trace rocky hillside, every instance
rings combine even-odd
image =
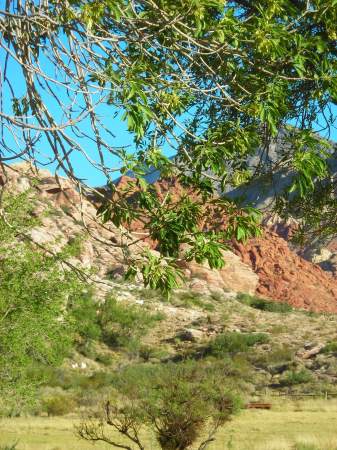
[[[285,302],[295,307],[315,311],[337,312],[337,280],[334,263],[337,259],[337,245],[333,241],[328,249],[323,248],[317,243],[313,249],[297,249],[288,242],[294,227],[293,223],[283,224],[271,217],[266,215],[263,238],[252,239],[244,245],[232,242],[233,252],[225,252],[226,267],[220,271],[211,270],[205,265],[201,266],[195,263],[189,264],[184,267],[189,287],[198,292],[204,292],[221,289],[228,289],[238,292],[248,292],[257,294],[279,302]],[[159,196],[163,198],[168,189],[175,199],[185,192],[176,180],[162,180],[155,182],[154,186]],[[122,177],[117,184],[122,188],[127,184],[129,177]],[[140,225],[135,222],[134,229],[137,230]]]
[[[96,286],[96,298],[103,299],[111,291],[117,300],[115,321],[124,320],[126,312],[130,334],[136,332],[141,323],[145,330],[136,342],[128,333],[118,346],[98,341],[89,354],[87,350],[78,348],[56,375],[52,373],[54,389],[64,388],[64,394],[68,395],[70,382],[93,387],[92,401],[96,401],[97,386],[105,386],[102,372],[134,361],[155,363],[186,358],[232,358],[228,368],[230,376],[240,377],[248,387],[249,395],[259,395],[267,388],[288,389],[289,387],[312,391],[333,390],[336,386],[337,316],[297,311],[282,303],[289,303],[299,308],[314,311],[337,312],[337,280],[317,266],[303,259],[290,249],[286,241],[274,232],[266,230],[264,237],[253,240],[244,247],[235,243],[232,250],[225,253],[227,264],[223,270],[216,271],[194,263],[183,267],[187,278],[186,286],[173,294],[169,302],[155,292],[143,288],[140,283],[129,284],[123,281],[122,275],[126,267],[123,252],[119,246],[120,232],[112,226],[103,227],[95,221],[96,210],[88,201],[82,198],[66,179],[56,180],[47,170],[34,174],[26,164],[8,167],[1,180],[7,179],[7,189],[12,193],[27,192],[34,205],[32,214],[39,222],[28,233],[27,238],[48,251],[57,252],[67,243],[78,242],[77,252],[68,257],[69,266],[87,273]],[[82,402],[88,405],[87,388],[81,390]],[[252,295],[257,294],[278,301],[271,303]]]
[[[183,267],[186,277],[186,287],[199,294],[226,293],[236,293],[241,292],[260,295],[279,302],[286,302],[296,307],[314,311],[337,312],[337,279],[332,272],[325,271],[317,264],[306,260],[289,247],[287,241],[267,226],[263,238],[253,239],[245,245],[233,244],[233,251],[225,252],[226,267],[220,271],[212,270],[207,266],[194,263],[187,264]],[[100,291],[109,290],[125,271],[125,257],[119,244],[121,236],[120,231],[111,225],[103,226],[97,223],[95,207],[78,193],[67,179],[55,179],[47,170],[41,170],[35,174],[26,163],[7,167],[6,172],[1,175],[2,184],[7,180],[6,188],[12,192],[31,191],[34,198],[34,215],[39,218],[39,225],[31,229],[29,238],[37,245],[43,246],[57,253],[65,243],[81,237],[81,249],[79,255],[71,258],[69,262],[80,269],[92,271],[92,278],[100,282]],[[157,188],[160,195],[164,194],[168,187],[168,181],[157,182]],[[182,188],[171,183],[169,187],[175,189],[178,197]],[[333,255],[334,247],[328,255]]]

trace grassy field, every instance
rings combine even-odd
[[[337,450],[337,400],[313,400],[293,402],[282,400],[277,403],[274,402],[272,411],[246,410],[232,421],[219,433],[217,441],[211,446],[209,450]],[[112,448],[102,444],[92,444],[79,440],[74,434],[74,426],[80,420],[76,417],[40,418],[27,418],[5,419],[0,422],[0,447],[18,441],[17,450],[82,450],[93,449],[102,450]],[[158,450],[154,438],[148,436],[146,450]]]

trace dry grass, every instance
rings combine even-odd
[[[273,399],[273,407],[271,411],[246,410],[236,418],[220,432],[216,441],[209,450],[337,450],[337,400],[309,400],[293,402],[286,400]],[[112,448],[102,444],[97,444],[93,447],[89,443],[78,440],[74,434],[74,425],[80,420],[71,416],[58,418],[23,418],[7,419],[0,422],[0,446],[19,440],[18,450],[85,450],[89,449],[106,450]],[[158,448],[153,437],[146,436],[147,443],[146,450],[157,450]]]
[[[273,399],[273,409],[269,411],[263,411],[253,410],[245,411],[231,422],[222,432],[217,442],[213,445],[212,450],[329,450],[337,450],[337,400],[310,400],[294,401]]]

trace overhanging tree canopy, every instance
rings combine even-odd
[[[311,219],[302,225],[315,231],[335,233],[337,229],[333,148],[320,135],[328,137],[335,121],[334,106],[337,101],[337,0],[248,0],[234,1],[212,0],[67,0],[7,0],[0,12],[1,52],[4,63],[2,67],[1,156],[3,163],[18,156],[46,164],[44,153],[48,148],[58,167],[83,188],[73,156],[79,153],[107,177],[113,198],[100,209],[103,218],[125,228],[126,234],[133,220],[143,221],[145,235],[158,242],[161,257],[145,254],[129,259],[131,276],[141,270],[147,284],[165,289],[175,286],[173,264],[177,258],[207,260],[212,267],[222,267],[221,249],[233,236],[240,240],[258,233],[259,214],[253,208],[223,196],[214,201],[214,193],[230,186],[247,186],[258,178],[270,184],[275,173],[288,176],[288,181],[277,193],[276,209],[285,215],[290,211],[300,217]],[[176,177],[200,196],[191,199],[186,196],[174,200],[168,195],[161,201],[141,177],[149,166],[160,170],[163,175]],[[111,182],[117,172],[132,170],[136,177],[137,194],[133,193],[133,202],[128,201],[129,192],[119,192]],[[134,139],[133,148],[117,147],[113,128],[120,122],[112,117],[120,113]],[[200,228],[200,217],[213,210],[226,215],[226,225],[221,232],[216,227]],[[275,158],[268,157],[281,132],[283,141]],[[174,162],[163,155],[163,149],[171,148],[179,157]],[[13,79],[10,67],[21,71],[21,78]],[[319,208],[311,206],[314,199],[319,199]],[[139,237],[130,240],[128,246],[137,244]]]

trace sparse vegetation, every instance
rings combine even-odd
[[[207,353],[218,358],[220,358],[229,354],[233,355],[240,352],[247,352],[249,348],[254,346],[258,344],[262,344],[266,343],[270,340],[267,334],[261,333],[248,333],[228,332],[219,335],[208,345],[207,349]]]
[[[265,311],[277,313],[290,313],[294,309],[286,303],[277,302],[268,300],[258,297],[243,293],[237,294],[237,299],[242,303],[252,307],[253,308]]]
[[[188,291],[185,291],[172,295],[170,302],[177,306],[182,306],[186,308],[190,308],[194,307],[199,308],[205,311],[212,312],[215,308],[214,304],[209,301],[206,297],[200,294],[194,292]]]
[[[302,369],[298,371],[292,370],[285,372],[285,373],[282,378],[281,377],[280,383],[285,386],[292,386],[300,384],[308,383],[309,382],[313,379],[312,375],[309,370],[307,370],[303,368],[304,369]]]

